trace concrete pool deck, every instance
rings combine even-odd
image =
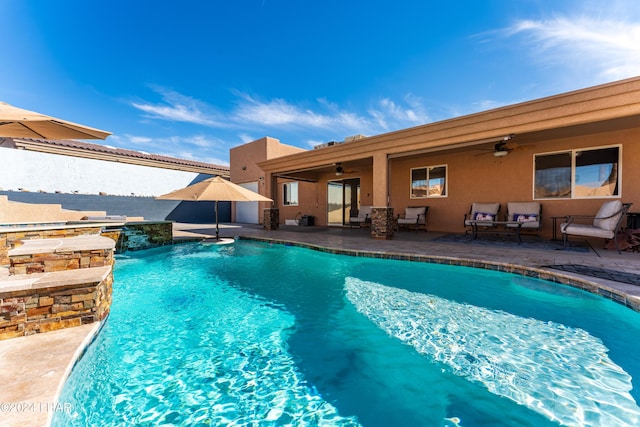
[[[640,301],[640,285],[630,284],[636,279],[640,280],[640,253],[625,252],[621,254],[603,249],[603,240],[595,240],[583,251],[557,250],[560,243],[556,245],[514,244],[510,242],[491,244],[461,240],[448,241],[444,233],[426,232],[398,232],[393,240],[373,240],[366,229],[284,226],[277,230],[265,230],[259,225],[220,224],[220,237],[243,237],[280,242],[290,242],[313,247],[360,253],[373,253],[393,257],[398,254],[464,260],[469,264],[493,263],[508,266],[520,266],[552,274],[574,278],[592,284],[600,289],[608,289],[627,296],[635,302]],[[66,376],[78,357],[96,332],[99,323],[47,333],[0,341],[0,416],[0,426],[45,426],[55,410],[66,410],[65,402],[55,403]],[[210,238],[215,235],[215,224],[174,224],[174,240]],[[561,271],[548,266],[582,266],[588,269],[606,272],[598,277],[565,270]],[[7,273],[0,270],[0,276]]]

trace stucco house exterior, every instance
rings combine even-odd
[[[356,136],[339,143],[330,143],[312,150],[300,150],[270,138],[255,141],[232,150],[230,161],[231,179],[237,183],[254,182],[258,192],[273,199],[280,223],[304,215],[314,216],[316,225],[344,226],[360,206],[373,206],[372,238],[393,238],[394,218],[411,206],[428,206],[427,228],[434,231],[459,232],[463,231],[463,218],[473,202],[498,202],[504,208],[508,202],[539,202],[542,206],[542,236],[552,236],[552,218],[570,214],[593,215],[606,200],[618,199],[640,210],[640,77],[638,77],[374,136]]]

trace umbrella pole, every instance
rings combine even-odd
[[[215,203],[215,207],[216,225],[216,240],[219,240],[219,234],[218,215],[218,202],[216,199]]]

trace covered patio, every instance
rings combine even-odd
[[[258,180],[260,193],[274,199],[280,225],[301,215],[315,216],[315,225],[347,225],[349,216],[356,216],[360,206],[372,206],[372,224],[370,236],[376,239],[394,239],[396,217],[410,207],[428,207],[426,219],[428,232],[463,232],[463,217],[473,203],[500,203],[499,221],[512,221],[505,217],[507,204],[513,202],[539,202],[542,206],[540,236],[550,238],[555,231],[553,218],[568,215],[594,215],[605,200],[615,199],[640,206],[640,189],[634,184],[638,177],[637,160],[640,156],[638,119],[640,115],[640,77],[531,101],[379,135],[348,137],[343,141],[320,145],[311,150],[293,152],[262,158],[247,155],[251,143],[243,145],[245,156],[231,157],[231,173],[235,181]],[[281,144],[273,152],[289,147]]]

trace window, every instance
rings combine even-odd
[[[620,146],[602,148],[577,150],[556,153],[535,155],[534,199],[561,198],[619,197],[620,169]]]
[[[447,170],[446,165],[439,165],[441,166],[436,166],[417,168],[411,169],[411,198],[442,197],[447,196],[447,179],[446,181]]]
[[[284,194],[283,204],[286,206],[298,206],[298,182],[283,183],[283,196]]]

